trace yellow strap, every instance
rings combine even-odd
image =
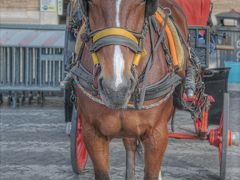
[[[174,41],[172,32],[168,24],[167,24],[165,29],[167,37],[169,44],[169,46],[172,57],[174,67],[179,67],[178,59],[177,54],[175,43]],[[158,21],[161,26],[163,26],[165,22],[164,23],[164,19],[159,12],[156,12],[155,15],[156,20]]]
[[[94,43],[100,39],[105,37],[113,35],[122,36],[127,38],[131,40],[137,44],[138,44],[138,40],[137,39],[133,34],[126,30],[119,28],[107,28],[109,29],[105,29],[97,33],[93,36],[93,43]],[[140,61],[147,53],[145,49],[141,52],[143,53],[135,54],[133,62],[134,65],[138,66],[138,65]],[[94,65],[99,64],[100,64],[96,53],[93,53],[91,54]]]
[[[141,59],[141,54],[135,54],[133,62],[133,65],[138,66],[139,63]]]
[[[143,53],[136,54],[134,55],[133,64],[134,65],[138,66],[141,59],[145,57],[147,54],[146,50],[145,49],[141,52]],[[100,62],[99,61],[96,53],[93,53],[91,54],[94,65],[100,64]]]
[[[108,36],[113,36],[113,35],[126,37],[127,38],[131,40],[137,44],[138,44],[138,40],[137,39],[133,34],[126,30],[119,28],[109,28],[105,29],[97,33],[93,36],[93,43],[94,43],[100,39]]]
[[[93,53],[91,54],[94,65],[100,64],[100,62],[99,61],[96,53]]]
[[[147,57],[147,50],[145,49],[144,48],[141,54],[141,56],[143,59],[146,55]]]
[[[145,48],[141,53],[137,54],[135,54],[133,62],[133,65],[138,66],[140,62],[140,60],[146,56],[147,54],[147,52]]]

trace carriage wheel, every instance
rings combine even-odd
[[[220,125],[222,137],[222,142],[219,147],[220,163],[220,178],[221,180],[225,180],[226,179],[227,155],[227,151],[228,145],[232,144],[229,141],[231,135],[231,131],[229,131],[229,95],[230,94],[226,93],[224,95],[224,112],[220,122]]]
[[[224,110],[222,115],[220,121],[219,127],[215,129],[212,129],[209,134],[209,140],[210,144],[218,148],[220,165],[220,178],[221,180],[225,180],[226,178],[227,157],[227,152],[228,146],[231,146],[232,144],[232,133],[230,129],[229,131],[229,95],[230,94],[226,93],[224,95]]]
[[[79,116],[75,107],[73,108],[72,123],[71,121],[72,127],[70,136],[71,144],[71,162],[73,171],[77,174],[81,173],[85,168],[88,156],[87,151],[84,144],[83,140],[82,129],[82,125],[81,120]]]
[[[69,89],[65,89],[64,92],[64,105],[65,121],[66,123],[71,122],[72,117],[73,105],[72,101],[71,100],[71,90]]]

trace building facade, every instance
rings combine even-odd
[[[62,20],[65,13],[66,8],[67,0],[0,0],[0,23],[3,24],[56,24],[65,23]]]
[[[59,24],[64,24],[66,8],[67,4],[70,0],[0,0],[0,23],[3,24]],[[240,13],[240,0],[211,0],[214,4],[214,14],[217,14],[221,12],[228,11],[234,9]]]
[[[222,12],[226,12],[231,10],[233,9],[238,12],[240,13],[240,0],[212,0],[212,1],[214,4],[214,14],[218,14]]]

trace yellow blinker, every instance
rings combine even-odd
[[[93,53],[91,54],[94,65],[100,64],[100,62],[99,61],[96,53]]]

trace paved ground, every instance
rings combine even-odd
[[[0,107],[0,180],[89,180],[93,180],[93,170],[90,159],[88,162],[86,172],[79,176],[74,175],[71,169],[70,161],[69,140],[65,133],[65,126],[63,116],[62,100],[58,98],[54,98],[43,107],[37,106],[26,106],[15,109],[9,108],[5,106]],[[184,140],[170,140],[166,155],[164,160],[163,171],[163,180],[214,180],[218,179],[219,167],[217,151],[214,147],[209,146],[207,142]],[[120,180],[124,179],[125,160],[125,154],[121,140],[114,140],[111,145],[111,178],[114,180]],[[240,148],[230,148],[228,155],[228,179],[233,180],[240,180]],[[239,118],[240,114],[240,94],[234,93],[231,99],[231,125],[236,131],[240,131],[240,122]],[[192,126],[189,115],[184,112],[178,112],[176,122],[177,129],[182,131],[191,130]],[[138,157],[137,170],[137,179],[142,179],[143,173],[143,165],[141,159]]]

